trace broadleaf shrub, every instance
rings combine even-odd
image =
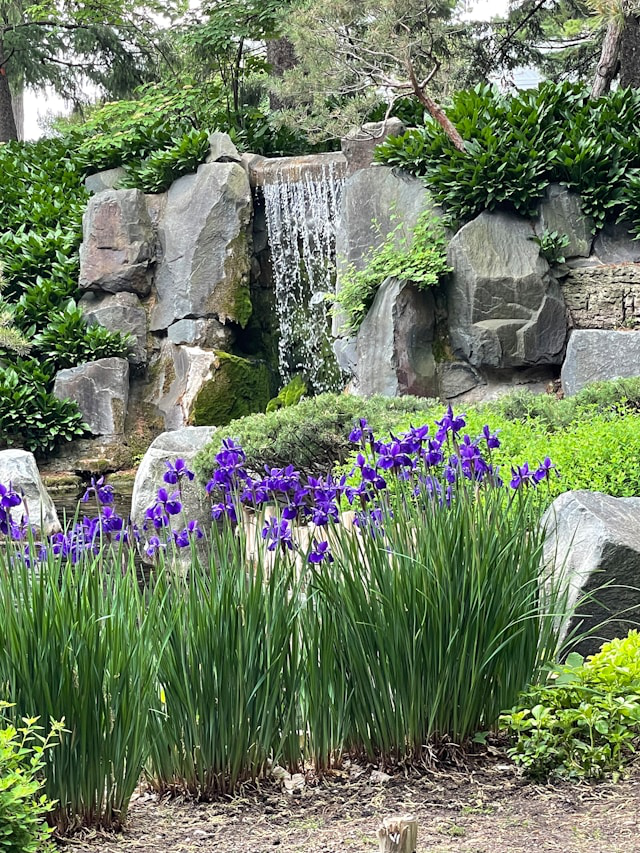
[[[456,223],[464,223],[484,211],[506,206],[523,215],[534,215],[548,184],[557,182],[580,194],[583,213],[593,217],[596,228],[601,228],[606,219],[623,216],[631,222],[639,233],[640,202],[635,181],[636,170],[640,167],[640,144],[636,131],[640,117],[640,94],[635,89],[620,89],[594,101],[579,84],[543,82],[536,90],[526,90],[510,96],[484,84],[455,94],[447,113],[465,141],[465,151],[457,150],[438,124],[431,119],[400,136],[387,139],[376,150],[378,162],[399,166],[414,174],[424,176],[435,200]]]
[[[508,753],[527,775],[540,779],[552,778],[591,779],[611,775],[618,776],[633,757],[640,741],[640,638],[637,631],[630,631],[626,638],[614,640],[603,645],[600,652],[584,661],[579,654],[571,654],[565,664],[553,668],[546,682],[529,689],[513,709],[501,716],[501,724],[514,742]]]

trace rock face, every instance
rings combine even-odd
[[[627,378],[640,375],[640,333],[631,331],[594,330],[574,330],[569,339],[566,356],[561,373],[562,385],[565,395],[570,396],[576,393],[587,384],[591,382],[620,378]]]
[[[172,324],[167,331],[167,337],[174,344],[183,344],[218,349],[227,349],[232,345],[234,338],[232,330],[215,319],[185,319]]]
[[[144,194],[138,190],[118,190],[108,189],[92,197],[89,201],[83,219],[83,242],[80,248],[80,287],[89,290],[100,290],[110,293],[126,291],[142,295],[148,294],[151,287],[151,266],[155,258],[155,234],[147,208]]]
[[[61,371],[56,374],[53,394],[60,399],[72,399],[77,403],[85,421],[94,435],[104,435],[123,434],[129,393],[129,362],[124,358],[106,358]]]
[[[32,453],[18,449],[9,449],[0,452],[0,483],[8,486],[10,482],[12,486],[18,493],[23,493],[23,500],[27,510],[30,523],[46,536],[59,531],[61,528],[54,505],[41,479],[39,471]],[[24,512],[24,508],[20,506],[12,509],[12,517],[15,522],[19,523]]]
[[[570,192],[567,188],[556,184],[552,184],[548,187],[546,199],[541,202],[539,210],[539,220],[535,229],[538,236],[542,236],[544,232],[557,232],[559,236],[565,236],[569,238],[569,244],[563,251],[565,258],[588,257],[591,252],[593,220],[583,215],[580,206],[580,196]]]
[[[182,177],[171,186],[167,195],[167,203],[158,231],[162,258],[158,265],[155,280],[157,301],[150,318],[150,330],[155,331],[166,329],[175,322],[187,318],[215,317],[223,323],[230,320],[244,326],[252,312],[248,288],[250,265],[248,240],[252,209],[250,188],[245,170],[237,163],[212,163],[200,166],[196,174]]]
[[[115,188],[126,176],[126,170],[122,167],[117,167],[96,173],[87,177],[84,182],[88,192],[95,194],[106,190]]]
[[[595,593],[594,599],[581,604],[566,628],[570,632],[594,631],[599,639],[586,639],[580,642],[577,649],[582,655],[595,653],[603,640],[625,635],[629,628],[640,627],[640,519],[640,498],[615,498],[598,492],[574,491],[562,494],[553,503],[541,521],[548,532],[544,548],[544,563],[562,575],[569,598],[569,605],[575,607],[583,596]],[[602,625],[605,620],[617,618],[616,622]]]
[[[640,265],[628,264],[600,265],[571,269],[568,275],[563,282],[562,289],[572,325],[579,329],[615,329],[626,326],[634,328],[640,324]]]
[[[551,275],[549,267],[532,240],[533,232],[528,222],[508,213],[488,213],[484,212],[460,230],[450,242],[448,258],[453,271],[448,292],[448,303],[451,340],[454,353],[467,359],[472,365],[502,368],[561,363],[566,335],[565,307],[559,285]]]
[[[413,284],[388,278],[378,290],[373,305],[358,331],[356,381],[357,393],[363,396],[378,394],[393,396],[408,394],[423,396],[435,396],[437,392],[436,370],[432,350],[434,330],[434,300],[431,292],[418,290]]]
[[[207,163],[218,162],[230,162],[241,163],[241,157],[236,147],[228,134],[221,132],[214,132],[209,135],[209,140],[210,152],[206,161]]]
[[[146,509],[154,504],[159,486],[166,486],[170,493],[178,487],[164,484],[163,475],[167,470],[166,461],[175,462],[176,458],[182,458],[190,469],[193,469],[193,460],[211,439],[217,428],[210,426],[186,427],[159,435],[150,446],[144,456],[137,471],[133,490],[131,516],[132,521],[142,528]],[[172,517],[173,529],[182,529],[188,520],[196,519],[204,532],[211,526],[211,510],[207,493],[200,483],[184,479],[182,486],[182,501],[184,514]]]
[[[341,149],[347,163],[347,175],[351,175],[357,171],[369,167],[373,164],[375,148],[389,136],[398,136],[404,133],[405,127],[401,120],[395,117],[391,117],[385,121],[369,123],[364,124],[361,128],[355,129],[341,140]]]
[[[139,366],[145,365],[147,360],[147,317],[138,297],[132,293],[122,292],[114,294],[100,294],[88,293],[83,296],[79,303],[84,316],[89,324],[96,323],[112,331],[117,331],[130,335],[133,341],[133,347],[128,359],[132,365]]]
[[[603,264],[640,263],[640,241],[634,240],[632,235],[623,223],[617,224],[607,223],[595,239],[593,247],[594,253]]]

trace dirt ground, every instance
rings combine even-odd
[[[62,848],[70,853],[191,853],[202,851],[225,853],[334,853],[378,851],[376,832],[383,816],[410,811],[419,818],[418,853],[544,853],[640,853],[640,763],[622,782],[549,786],[526,783],[504,759],[471,758],[464,770],[441,770],[388,777],[366,768],[352,767],[319,784],[305,784],[301,777],[246,790],[234,799],[208,804],[163,800],[141,789],[132,804],[126,829],[119,835],[92,833],[65,843]]]

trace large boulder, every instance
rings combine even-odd
[[[508,213],[483,213],[459,231],[450,242],[448,257],[452,271],[448,293],[449,324],[453,351],[474,365],[501,368],[561,363],[567,330],[564,303],[559,285],[551,275],[549,265],[532,239],[534,235],[532,227],[527,221]]]
[[[341,141],[341,150],[347,162],[347,175],[353,174],[357,171],[373,165],[376,146],[390,136],[398,136],[404,133],[405,127],[402,121],[396,117],[391,117],[385,121],[366,123],[361,127],[353,129]]]
[[[568,245],[562,250],[565,258],[588,257],[591,252],[593,223],[592,218],[582,214],[579,196],[569,191],[566,187],[556,184],[551,184],[547,189],[546,198],[540,203],[539,212],[539,220],[535,227],[537,235],[541,237],[545,232],[550,233],[556,232],[560,236],[568,237]]]
[[[150,367],[155,379],[155,389],[150,389],[156,407],[162,414],[166,429],[178,429],[188,425],[223,425],[236,418],[264,409],[271,396],[269,371],[264,363],[236,356],[220,351],[207,350],[197,346],[175,345],[165,340],[159,354]]]
[[[57,372],[53,392],[58,399],[70,399],[76,402],[91,432],[95,435],[123,434],[129,393],[129,363],[126,359],[113,357],[101,359]]]
[[[541,521],[547,532],[544,548],[544,562],[562,581],[570,608],[576,608],[576,612],[564,627],[569,635],[590,632],[595,636],[579,641],[577,649],[582,655],[597,652],[601,641],[625,634],[630,629],[640,626],[640,498],[615,498],[605,494],[581,490],[564,493],[555,500]]]
[[[377,293],[374,302],[358,332],[357,343],[356,389],[358,394],[365,396],[380,394],[387,396],[399,396],[409,394],[420,396],[435,396],[437,392],[436,367],[432,351],[432,344],[434,337],[435,313],[433,294],[428,291],[420,290],[410,283],[390,278],[383,283]]]
[[[603,264],[640,263],[640,241],[635,239],[628,226],[623,223],[607,223],[596,237],[593,247],[593,252]]]
[[[249,291],[250,259],[249,244],[252,209],[251,191],[246,173],[240,164],[223,162],[200,165],[196,174],[184,176],[172,184],[168,192],[166,208],[160,221],[158,232],[161,254],[155,278],[157,301],[151,312],[150,327],[152,331],[164,330],[177,321],[187,318],[215,317],[223,323],[229,320],[244,326],[252,312]]]
[[[588,329],[572,331],[567,347],[566,357],[562,367],[561,376],[562,386],[566,396],[572,395],[591,382],[640,376],[640,333],[633,331],[616,331]]]
[[[86,293],[80,300],[79,305],[85,318],[89,324],[98,324],[111,331],[130,335],[133,344],[129,357],[130,364],[137,366],[143,366],[147,360],[146,340],[147,336],[147,315],[138,298],[134,293],[121,292],[114,294],[106,294]]]
[[[213,425],[201,427],[187,427],[163,433],[156,438],[145,453],[136,474],[132,497],[131,520],[140,527],[144,525],[145,511],[155,503],[158,487],[165,486],[171,494],[178,486],[167,485],[162,479],[167,469],[166,461],[174,463],[177,458],[183,458],[188,468],[192,470],[195,457],[211,439],[216,429]],[[183,529],[187,521],[195,519],[203,530],[207,530],[211,524],[211,505],[205,489],[197,480],[183,479],[181,486],[181,498],[183,514],[171,517],[171,521],[174,529]]]
[[[155,235],[143,192],[135,189],[120,190],[108,189],[93,196],[89,201],[83,217],[83,241],[80,248],[80,287],[89,290],[99,290],[111,293],[125,291],[145,295],[150,292],[152,275],[151,266],[155,259]]]
[[[15,491],[23,495],[23,506],[16,507],[10,512],[15,523],[20,523],[25,510],[32,526],[47,536],[59,531],[61,528],[53,502],[43,483],[34,457],[32,453],[19,449],[7,449],[0,452],[0,483],[6,486],[11,485]]]
[[[562,289],[572,325],[579,329],[618,329],[625,326],[636,328],[640,323],[640,264],[595,265],[571,268],[562,285]]]

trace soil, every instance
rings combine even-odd
[[[587,784],[536,785],[522,779],[514,767],[499,757],[470,759],[464,768],[389,776],[355,765],[318,783],[306,783],[301,776],[246,789],[235,798],[208,804],[161,799],[141,789],[132,803],[126,829],[118,835],[90,833],[65,842],[64,849],[70,853],[214,853],[334,853],[378,851],[377,830],[383,817],[411,811],[419,820],[418,853],[545,853],[640,853],[640,766],[634,767],[624,781]]]

